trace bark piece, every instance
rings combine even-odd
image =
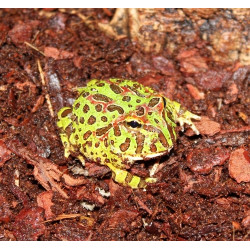
[[[14,229],[13,231],[15,236],[17,240],[37,240],[39,236],[43,235],[45,232],[45,225],[43,224],[44,218],[44,212],[43,208],[37,207],[32,207],[32,208],[20,210],[22,211],[16,216],[14,224]]]
[[[188,84],[186,85],[192,97],[196,100],[200,100],[204,99],[205,95],[204,93],[198,90],[198,88],[197,88],[191,84]]]
[[[0,167],[4,165],[4,163],[10,159],[11,157],[11,152],[6,146],[3,140],[0,140]]]
[[[61,182],[61,178],[64,177],[64,179],[69,179],[66,174],[61,171],[60,171],[58,166],[47,159],[39,156],[20,143],[20,141],[16,140],[9,140],[7,144],[8,148],[14,153],[20,157],[24,159],[30,164],[34,165],[34,176],[39,182],[46,190],[51,190],[59,192],[64,198],[69,198],[68,193],[64,190],[63,186],[63,182]],[[85,182],[84,178],[81,182],[78,178],[77,183],[78,181],[78,184],[86,183]]]
[[[232,152],[230,156],[229,165],[229,175],[239,183],[242,182],[250,182],[250,159],[249,154],[245,149],[241,148]]]
[[[221,125],[218,123],[209,119],[207,116],[202,116],[200,121],[195,122],[195,124],[197,128],[200,133],[200,134],[205,135],[212,136],[221,131]]]
[[[40,193],[37,197],[37,202],[39,207],[42,207],[45,211],[45,215],[46,219],[49,219],[53,217],[54,215],[51,209],[51,207],[53,204],[52,200],[53,194],[53,192],[51,191],[47,191]]]
[[[219,165],[223,165],[223,164],[229,157],[229,153],[226,149],[218,148],[206,148],[198,149],[199,148],[195,149],[187,155],[187,162],[189,167],[193,172],[202,174],[206,174],[210,173],[214,166]]]

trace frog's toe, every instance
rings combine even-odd
[[[200,133],[194,124],[192,123],[190,126],[192,130],[193,130],[196,135],[199,135]]]
[[[178,121],[181,128],[182,133],[184,130],[184,119],[181,118],[176,121]]]
[[[192,124],[192,122],[191,119],[196,120],[201,120],[201,117],[190,112],[188,113],[191,113],[187,116],[187,120],[188,118]]]
[[[78,155],[77,157],[81,162],[84,167],[85,165],[85,160],[83,156],[82,155]]]
[[[156,178],[149,177],[145,179],[145,182],[148,183],[155,183],[157,180],[157,178]]]

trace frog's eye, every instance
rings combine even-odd
[[[141,124],[139,122],[135,121],[129,121],[131,122],[127,122],[127,125],[133,128],[137,128],[141,127]]]

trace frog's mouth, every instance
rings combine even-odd
[[[132,161],[147,160],[153,159],[164,155],[168,153],[169,151],[170,150],[166,150],[161,152],[156,153],[143,156],[128,156],[128,159]]]

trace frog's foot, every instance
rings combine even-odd
[[[83,166],[79,166],[78,164],[76,165],[74,165],[72,166],[68,168],[72,171],[73,175],[80,175],[89,176],[89,172],[85,167],[84,169],[85,164],[85,160],[83,156],[79,154],[80,155],[76,155],[77,158],[79,158],[77,159],[81,161],[82,165]]]
[[[76,166],[71,166],[73,167],[69,167],[69,168],[73,174],[74,175],[80,175],[89,176],[89,174],[88,170],[82,167]]]
[[[153,166],[151,167],[149,171],[150,175],[150,177],[154,176],[155,173],[158,172],[159,165],[160,161],[160,159],[157,159]]]
[[[148,183],[155,183],[157,180],[157,178],[156,178],[149,177],[145,179],[145,182]]]
[[[180,125],[182,129],[183,132],[184,128],[184,124],[188,124],[195,133],[195,134],[199,135],[199,131],[198,130],[194,124],[191,119],[198,120],[202,119],[201,118],[201,117],[196,115],[192,113],[187,110],[185,112],[178,117],[177,116],[177,121]]]
[[[112,171],[113,175],[113,179],[117,182],[125,186],[128,186],[134,189],[139,188],[145,188],[147,185],[147,183],[151,183],[156,181],[156,179],[154,178],[146,178],[145,180],[139,177],[140,176],[133,175],[128,172],[125,170],[119,169],[113,166],[109,166],[109,167]]]

